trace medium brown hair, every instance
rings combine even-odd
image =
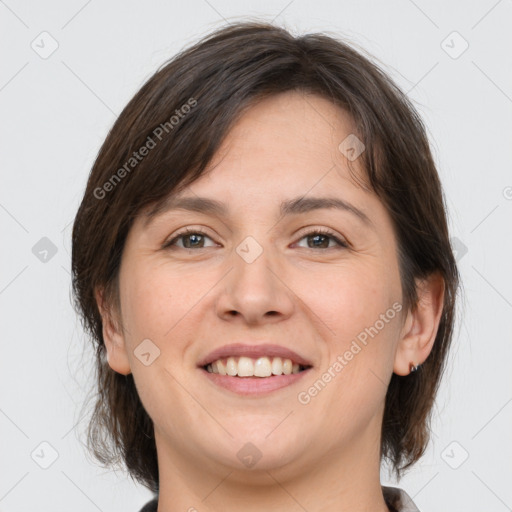
[[[158,207],[162,200],[193,182],[204,172],[229,130],[246,109],[267,96],[293,90],[320,95],[346,110],[354,121],[354,132],[367,148],[360,157],[367,186],[376,193],[390,214],[396,234],[404,308],[414,310],[418,299],[415,280],[439,273],[444,279],[445,289],[443,310],[433,349],[419,371],[404,377],[393,374],[386,395],[381,437],[381,457],[389,461],[397,477],[424,454],[429,438],[429,425],[433,403],[444,369],[452,334],[459,276],[450,244],[443,193],[422,120],[406,96],[374,62],[338,38],[316,33],[294,37],[286,29],[262,22],[242,22],[219,29],[165,63],[139,90],[115,122],[98,154],[90,174],[84,196],[75,219],[72,236],[72,278],[75,307],[95,347],[98,388],[94,410],[88,429],[88,447],[105,465],[121,459],[132,477],[153,490],[158,490],[158,467],[153,425],[139,398],[132,375],[122,375],[109,368],[102,332],[102,321],[95,295],[95,289],[104,288],[106,303],[115,311],[119,310],[119,269],[126,237],[135,218],[147,207]],[[142,146],[151,147],[141,158]]]

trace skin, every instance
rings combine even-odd
[[[442,311],[443,281],[437,276],[417,284],[421,302],[414,313],[402,309],[307,405],[299,402],[296,394],[309,388],[348,349],[357,335],[372,325],[402,297],[394,231],[390,217],[377,196],[351,180],[347,160],[337,147],[353,130],[347,113],[320,96],[289,92],[270,97],[250,108],[232,129],[207,172],[180,194],[221,199],[230,210],[227,217],[176,210],[164,213],[146,227],[142,215],[135,222],[126,241],[120,272],[121,312],[111,317],[98,288],[97,301],[103,316],[103,330],[110,368],[124,375],[132,371],[141,400],[154,423],[160,475],[159,512],[184,511],[387,511],[380,484],[380,434],[386,391],[392,374],[409,375],[410,363],[421,364],[431,351]],[[215,348],[241,340],[250,343],[270,342],[286,346],[313,361],[313,369],[300,383],[262,397],[243,397],[212,385],[197,369],[198,360]],[[372,228],[347,211],[323,209],[280,218],[280,201],[303,196],[338,196],[366,213]],[[249,264],[235,250],[248,235],[255,239],[264,252]],[[161,352],[150,366],[143,365],[133,352],[148,337]],[[171,249],[161,247],[187,227],[207,232],[190,250],[183,247],[191,238],[179,239]],[[236,453],[250,441],[262,456],[251,469],[242,465]],[[314,241],[315,228],[330,229],[337,238],[349,242],[349,248],[338,246],[332,238]]]

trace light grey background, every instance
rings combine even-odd
[[[422,512],[447,511],[512,511],[512,342],[511,335],[512,301],[511,240],[512,196],[511,150],[512,74],[512,1],[453,1],[395,0],[387,2],[352,1],[275,1],[191,0],[187,2],[67,1],[28,2],[7,0],[0,2],[0,45],[3,54],[0,75],[1,161],[0,218],[2,233],[0,288],[1,325],[0,420],[0,511],[137,511],[150,497],[149,491],[132,483],[123,472],[108,472],[86,458],[82,435],[87,421],[80,409],[92,385],[92,354],[70,303],[70,239],[72,222],[96,153],[119,112],[155,69],[182,48],[227,21],[250,17],[273,20],[297,33],[323,31],[345,37],[375,56],[415,103],[426,121],[446,194],[465,293],[448,368],[436,403],[432,442],[425,457],[398,483],[412,496]],[[383,482],[394,483],[383,471]]]

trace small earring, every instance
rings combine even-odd
[[[420,365],[415,365],[412,363],[410,363],[410,373],[412,373],[416,372],[419,368]]]

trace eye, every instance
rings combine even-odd
[[[204,245],[206,239],[212,240],[206,233],[199,229],[192,229],[189,228],[176,235],[170,240],[165,242],[162,248],[172,248],[177,247],[183,249],[200,249],[215,246],[215,243],[209,246]],[[342,240],[336,236],[336,234],[328,230],[320,229],[316,229],[303,235],[300,240],[308,239],[308,244],[306,248],[313,249],[331,249],[336,247],[343,248],[349,248],[348,242]],[[182,245],[179,245],[178,241],[182,241]],[[334,246],[329,244],[334,241]]]
[[[308,239],[308,244],[307,248],[315,249],[316,248],[327,249],[332,248],[337,246],[343,248],[349,248],[348,243],[340,239],[332,232],[328,230],[318,229],[309,232],[303,235],[300,240]],[[334,241],[335,245],[334,247],[333,246],[329,247],[329,242]]]
[[[207,234],[200,230],[196,229],[187,229],[179,233],[174,237],[170,240],[164,243],[163,248],[178,247],[178,248],[187,249],[203,248],[208,247],[204,245],[205,239],[211,239]],[[180,240],[184,241],[182,247],[176,243],[176,242]]]

